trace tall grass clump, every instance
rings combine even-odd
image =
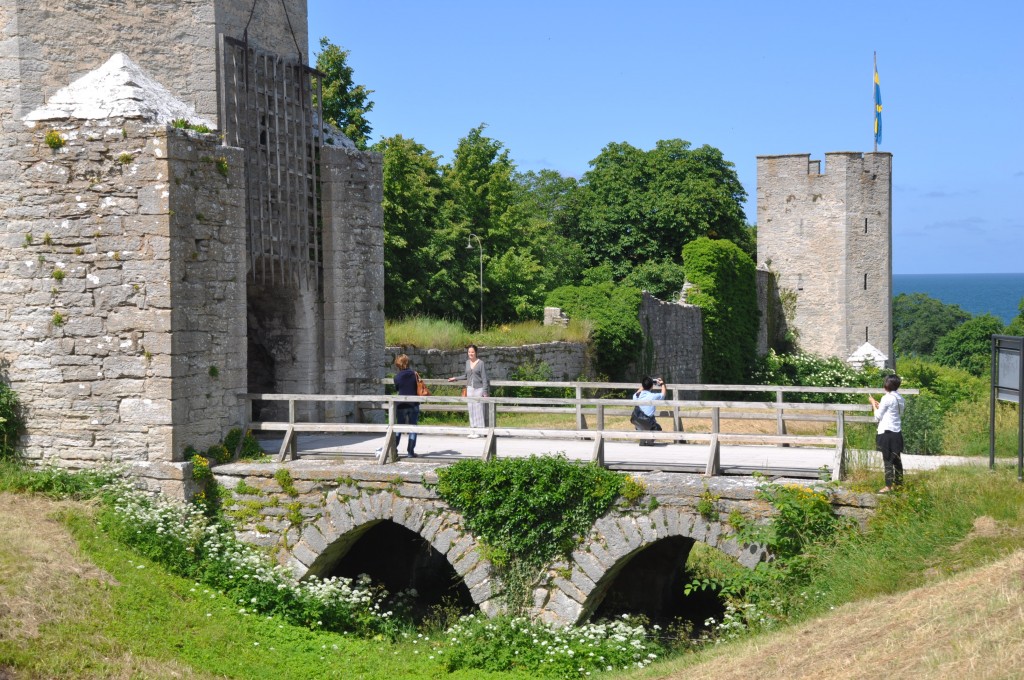
[[[8,460],[0,460],[0,490],[15,493],[33,493],[56,499],[66,499],[85,500],[98,497],[111,483],[120,478],[120,471],[111,467],[73,472],[53,465],[45,465],[31,469],[18,461]]]
[[[410,346],[448,350],[461,349],[470,344],[485,346],[518,346],[557,341],[586,343],[589,339],[591,330],[589,322],[582,320],[571,320],[568,326],[546,326],[534,321],[513,323],[487,328],[483,332],[471,331],[458,322],[419,316],[396,321],[385,321],[385,343],[390,346]]]
[[[19,436],[24,428],[24,424],[21,414],[21,407],[16,393],[5,382],[0,382],[0,461],[15,459]]]

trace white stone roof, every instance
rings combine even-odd
[[[74,118],[95,120],[115,117],[140,118],[152,123],[168,123],[173,120],[183,118],[194,124],[202,124],[214,129],[216,124],[198,116],[194,107],[176,98],[162,85],[148,76],[142,69],[123,53],[116,53],[103,65],[55,92],[44,105],[25,116],[26,122]]]
[[[865,342],[852,354],[848,357],[847,362],[852,365],[873,365],[879,367],[884,367],[888,358],[886,355],[869,343]]]

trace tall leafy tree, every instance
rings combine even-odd
[[[354,83],[352,67],[346,63],[351,52],[333,44],[327,37],[321,37],[320,42],[320,50],[316,58],[316,68],[324,74],[322,81],[322,107],[324,120],[338,127],[353,141],[357,148],[366,149],[372,128],[366,116],[373,108],[374,104],[368,97],[373,91]]]
[[[749,232],[742,207],[746,194],[731,163],[725,160],[720,150],[707,145],[693,150],[685,140],[671,139],[658,141],[654,149],[646,152],[627,143],[610,143],[591,163],[581,182],[579,193],[569,204],[573,212],[561,225],[565,234],[581,244],[591,265],[611,264],[616,279],[623,279],[635,265],[648,261],[669,258],[678,263],[685,244],[701,236],[749,245]]]
[[[988,375],[991,367],[991,335],[996,334],[1004,334],[1006,329],[1001,320],[991,314],[983,314],[970,319],[943,336],[937,343],[933,357],[939,363],[946,366],[964,369],[974,375],[981,377]]]
[[[459,141],[451,162],[442,168],[444,200],[441,210],[445,227],[434,236],[435,257],[446,264],[445,268],[435,270],[429,285],[436,298],[436,307],[444,316],[454,316],[471,325],[479,316],[479,261],[482,245],[485,324],[536,317],[541,313],[544,296],[551,286],[552,274],[547,265],[547,223],[533,218],[537,209],[526,202],[523,185],[518,181],[515,167],[502,143],[483,134],[485,125],[479,125]]]
[[[422,312],[426,301],[430,298],[429,275],[436,265],[431,255],[433,234],[442,227],[440,209],[443,193],[439,158],[415,140],[396,135],[377,142],[371,149],[383,155],[384,260],[385,264],[385,317],[395,319]]]
[[[894,349],[898,356],[928,356],[932,354],[938,340],[972,316],[957,305],[946,304],[923,293],[903,294],[896,295],[893,301],[892,323],[893,327]]]

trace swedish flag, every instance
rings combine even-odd
[[[880,92],[879,76],[876,67],[874,71],[874,92],[875,106],[874,127],[875,145],[880,144],[882,140],[882,102]]]

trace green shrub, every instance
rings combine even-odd
[[[446,642],[439,657],[444,670],[450,673],[460,670],[480,670],[495,673],[518,671],[533,677],[575,678],[596,675],[605,671],[643,668],[664,654],[663,646],[650,636],[642,623],[626,618],[604,623],[594,623],[571,627],[560,628],[518,617],[500,617],[492,619],[479,615],[465,616],[445,633]]]
[[[622,488],[624,476],[593,464],[578,465],[561,456],[532,456],[528,458],[497,459],[492,461],[464,460],[438,470],[437,493],[448,505],[462,514],[467,529],[482,540],[488,557],[505,587],[504,598],[509,611],[516,613],[525,609],[531,586],[541,567],[547,564],[557,555],[568,555],[590,529],[594,521],[612,507]]]
[[[247,430],[243,438],[241,428],[232,428],[225,437],[223,444],[232,458],[238,448],[239,440],[243,441],[239,458],[243,460],[258,460],[264,457],[266,454],[257,440],[250,431]]]
[[[232,456],[232,452],[228,450],[226,446],[222,444],[217,444],[210,446],[206,453],[206,458],[218,464],[224,464],[230,462]]]
[[[50,149],[57,150],[64,147],[66,143],[66,139],[57,130],[49,130],[45,136],[45,142]]]
[[[668,259],[660,261],[646,261],[632,268],[619,284],[648,291],[652,295],[662,300],[673,302],[677,300],[680,292],[686,280],[685,272],[683,266]]]
[[[192,476],[193,480],[200,482],[212,479],[213,475],[210,465],[210,461],[202,455],[196,454],[189,459],[192,464]]]
[[[756,358],[756,342],[758,330],[758,311],[754,262],[734,242],[700,237],[683,246],[683,260],[687,280],[695,287],[689,291],[687,302],[701,308],[703,319],[703,359],[702,378],[704,382],[720,384],[741,384],[747,379]]]
[[[564,456],[532,456],[528,458],[509,458],[490,461],[464,460],[438,470],[437,492],[443,500],[463,515],[468,528],[493,548],[498,548],[538,566],[546,564],[556,555],[569,553],[597,518],[609,510],[618,496],[625,477],[593,464],[581,465],[568,461]]]
[[[904,436],[905,452],[913,454],[939,454],[943,452],[942,434],[945,411],[940,400],[927,390],[923,390],[917,395],[909,395],[905,397],[906,408],[902,418],[902,431]]]
[[[284,492],[291,497],[295,497],[299,495],[298,490],[290,473],[286,468],[282,467],[277,470],[274,474],[274,477]]]
[[[635,378],[624,375],[624,371],[640,357],[643,335],[639,320],[641,291],[635,288],[604,283],[593,286],[563,286],[550,292],[545,304],[561,308],[572,318],[588,319],[593,325],[592,336],[598,370],[614,379]]]
[[[776,354],[774,350],[769,350],[768,354],[758,359],[751,376],[751,383],[757,384],[789,386],[794,385],[821,387],[835,386],[840,387],[867,387],[880,385],[883,371],[871,366],[860,369],[850,366],[840,359],[833,357],[825,358],[803,353]],[[854,394],[797,392],[786,394],[786,399],[796,402],[823,403],[865,403],[866,397]]]
[[[21,406],[16,393],[5,382],[0,382],[0,462],[15,459],[20,434],[24,429],[24,423],[21,413]]]
[[[989,375],[991,360],[991,335],[996,334],[1004,334],[1006,329],[1001,320],[991,314],[983,314],[970,319],[954,328],[937,342],[934,357],[937,362],[945,366],[963,369],[976,376],[983,377]]]

